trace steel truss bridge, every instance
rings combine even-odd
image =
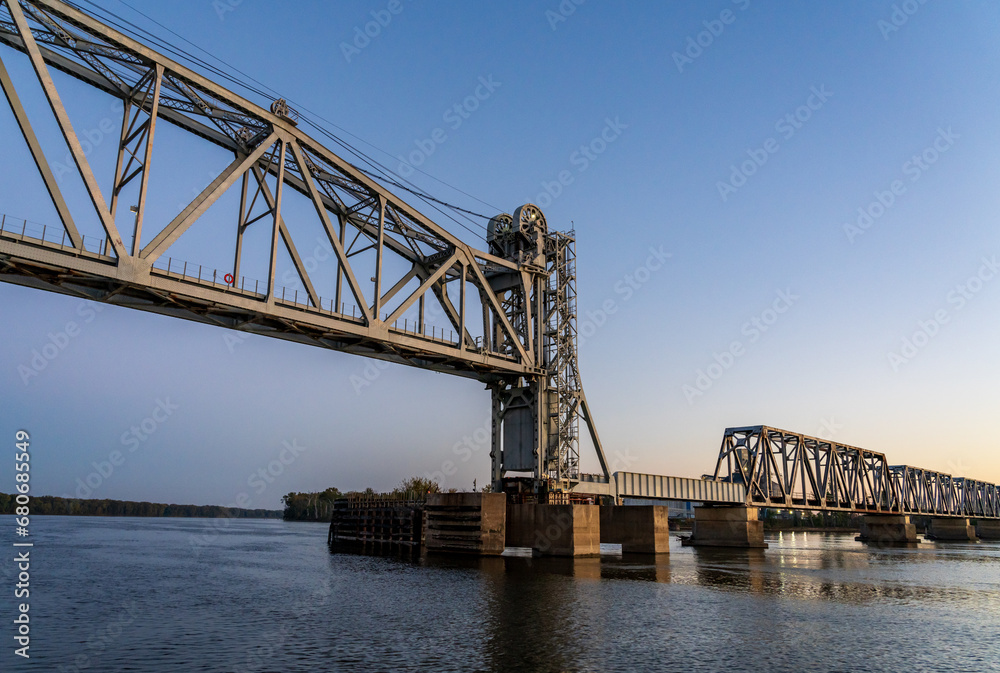
[[[714,480],[739,484],[745,486],[745,503],[752,506],[829,511],[861,512],[871,514],[906,514],[1000,519],[1000,489],[994,484],[906,465],[889,465],[884,454],[766,426],[752,426],[726,429],[714,474]]]
[[[298,114],[279,98],[266,110],[70,5],[53,0],[0,0],[0,42],[27,57],[50,111],[69,152],[90,203],[69,206],[35,132],[43,114],[26,109],[1,59],[0,84],[61,222],[38,227],[5,218],[0,225],[0,280],[476,379],[492,390],[492,481],[498,487],[507,472],[531,473],[536,483],[564,490],[610,492],[610,476],[577,368],[575,241],[571,234],[550,231],[541,210],[529,204],[490,220],[486,251],[474,249],[298,127]],[[166,164],[154,165],[157,130],[165,122],[197,140],[231,152],[231,162],[187,205],[167,218],[146,208],[158,188],[174,177]],[[98,179],[64,105],[52,71],[62,72],[122,102],[115,172]],[[231,188],[239,191],[239,208],[230,213],[231,266],[215,270],[173,258],[171,250]],[[309,274],[282,204],[295,194],[311,203],[312,225],[333,251],[336,281],[323,285]],[[262,229],[269,240],[266,277],[249,280],[243,273],[245,236]],[[304,290],[291,292],[277,285],[275,273],[279,252],[289,256]],[[579,448],[581,420],[597,455],[602,474],[581,474]],[[99,218],[104,237],[87,240],[77,226],[86,209]],[[427,311],[443,314],[448,330],[428,323]],[[119,212],[129,203],[135,216]],[[120,223],[133,229],[123,238]]]
[[[28,112],[1,58],[0,85],[60,221],[43,226],[4,217],[0,222],[0,281],[45,290],[475,379],[484,382],[492,393],[492,484],[499,489],[508,473],[532,475],[536,489],[807,509],[998,517],[997,486],[904,466],[887,466],[884,455],[762,426],[727,429],[714,480],[697,480],[619,472],[612,479],[581,382],[577,359],[575,237],[550,229],[541,211],[530,203],[491,218],[484,251],[473,248],[300,128],[298,114],[280,98],[265,109],[86,13],[58,0],[0,0],[0,42],[27,58],[49,110]],[[114,172],[98,178],[64,105],[52,71],[67,75],[121,102],[121,121]],[[157,130],[165,122],[202,146],[222,148],[232,159],[193,200],[167,215],[147,205],[178,175],[176,167],[154,162]],[[174,258],[173,249],[231,189],[238,193],[238,206],[228,213],[231,263],[220,269]],[[67,201],[34,128],[55,122],[86,195],[85,204]],[[334,280],[314,278],[300,253],[299,219],[306,219],[333,252]],[[249,235],[267,242],[262,276],[247,278]],[[590,476],[580,470],[580,434],[589,438],[602,472]],[[290,291],[275,278],[280,253],[290,259],[302,289]],[[96,214],[104,235],[87,240],[76,223]],[[292,197],[306,200],[310,214],[289,214],[288,203]],[[443,316],[444,326],[429,322],[430,313]],[[119,225],[130,228],[127,244]]]

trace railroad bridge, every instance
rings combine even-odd
[[[191,57],[139,30],[110,16],[100,18],[59,0],[0,0],[0,86],[59,220],[41,224],[4,216],[0,220],[0,281],[480,380],[490,389],[492,401],[491,482],[495,492],[516,485],[539,503],[597,498],[618,502],[628,497],[703,501],[702,538],[712,528],[721,541],[753,546],[759,507],[863,512],[910,540],[908,516],[919,513],[960,522],[997,520],[996,485],[886,462],[885,455],[763,426],[727,429],[713,478],[699,480],[621,472],[611,474],[584,390],[577,361],[575,235],[550,228],[541,209],[528,203],[489,218],[482,250],[473,247],[439,223],[460,211],[410,186],[363,156],[316,121],[278,98],[265,108],[216,82],[232,76],[201,62],[213,80],[162,53]],[[231,160],[190,202],[169,213],[154,196],[191,167],[160,162],[154,151],[164,123],[193,141],[226,151]],[[97,173],[64,102],[69,77],[114,100],[121,111],[114,170],[109,176]],[[205,263],[220,251],[187,246],[189,260],[175,255],[177,246],[219,209],[226,210],[227,263]],[[73,167],[86,199],[66,199],[36,128],[57,128]],[[28,109],[4,62],[13,56],[27,60],[48,109]],[[332,249],[335,271],[330,278],[312,273],[300,253],[305,231],[311,231]],[[665,518],[635,510],[619,523],[608,513],[606,528],[646,537],[664,534]],[[578,528],[537,505],[510,515],[534,531],[554,528],[575,537]],[[601,472],[587,475],[581,469],[581,440],[594,451]],[[280,286],[276,269],[287,258],[295,270],[295,288]],[[584,530],[594,516],[557,504]],[[79,221],[96,218],[101,233],[83,234]],[[329,146],[355,153],[353,162]],[[435,220],[410,202],[439,213]]]

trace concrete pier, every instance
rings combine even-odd
[[[506,519],[505,542],[507,547],[531,548],[534,542],[535,520],[535,504],[506,503]]]
[[[615,526],[614,515],[615,511],[623,506],[615,505],[608,506],[599,506],[600,530],[600,542],[603,544],[622,544],[622,540],[621,531]]]
[[[862,517],[860,533],[856,540],[877,546],[906,545],[919,543],[917,536],[915,524],[911,523],[909,515],[866,515]]]
[[[668,508],[664,506],[602,506],[600,510],[600,542],[608,544],[621,544],[623,554],[669,554]]]
[[[979,519],[976,528],[978,537],[984,540],[1000,540],[1000,520],[996,519]]]
[[[533,551],[542,555],[561,556],[600,556],[600,530],[599,507],[595,505],[536,505],[535,522],[535,539],[532,547]]]
[[[534,554],[549,556],[598,556],[600,552],[600,514],[598,505],[586,505],[508,504],[507,509],[508,518],[506,536],[506,545],[514,547],[531,547]]]
[[[768,547],[763,538],[763,522],[758,520],[758,508],[741,506],[723,507],[701,506],[695,508],[695,519],[692,537],[684,541],[684,545],[710,547],[757,548],[764,549]]]
[[[939,541],[978,541],[975,527],[971,525],[968,518],[956,517],[932,517],[929,523],[927,537]]]
[[[424,511],[424,543],[428,552],[442,552],[484,555],[499,555],[503,553],[505,545],[506,515],[506,496],[501,493],[471,493],[441,493],[428,495]]]

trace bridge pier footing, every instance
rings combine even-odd
[[[440,552],[482,555],[501,555],[505,547],[506,513],[506,496],[501,493],[484,493],[462,492],[458,493],[441,493],[428,495],[424,510],[424,544],[428,552]]]
[[[507,504],[506,545],[513,547],[530,547],[534,554],[541,556],[600,556],[601,519],[598,505],[562,504]]]
[[[692,536],[682,542],[686,546],[751,548],[767,548],[763,534],[763,522],[758,519],[758,508],[742,506],[701,506],[695,508],[695,518]]]
[[[600,542],[608,544],[621,544],[623,554],[669,554],[669,543],[668,506],[622,506],[616,505],[600,507]]]
[[[932,517],[926,537],[939,541],[978,541],[975,527],[971,525],[969,518],[953,517]]]
[[[871,545],[882,546],[918,544],[919,540],[917,536],[915,524],[911,523],[909,515],[864,515],[861,522],[860,535],[855,539]]]
[[[978,519],[976,530],[979,538],[986,540],[1000,540],[1000,520],[996,519]]]

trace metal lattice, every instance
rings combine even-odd
[[[953,476],[940,472],[902,465],[889,466],[884,454],[766,426],[734,427],[725,431],[713,479],[745,485],[747,505],[795,509],[994,518],[1000,517],[1000,494],[996,485]]]
[[[299,115],[281,98],[264,108],[70,5],[56,0],[0,0],[0,42],[27,57],[89,200],[88,214],[66,201],[34,131],[45,111],[27,111],[1,59],[0,84],[61,222],[38,226],[0,219],[0,280],[481,380],[494,391],[494,485],[504,470],[501,428],[507,422],[521,432],[508,453],[521,452],[520,466],[540,481],[579,478],[578,416],[587,424],[603,470],[601,487],[606,493],[610,479],[576,367],[575,274],[571,237],[549,233],[540,209],[529,204],[490,222],[487,252],[473,248],[302,130]],[[192,201],[167,217],[146,207],[171,167],[159,164],[150,182],[158,125],[165,123],[231,154],[231,161]],[[121,101],[122,121],[110,191],[104,192],[62,101],[53,71],[64,73]],[[174,258],[172,249],[230,189],[239,190],[239,208],[229,213],[233,264],[224,268]],[[282,204],[301,196],[336,264],[335,282],[319,283],[304,263]],[[263,228],[269,238],[265,275],[248,279],[245,234]],[[275,277],[279,251],[287,252],[302,289],[283,288]],[[98,241],[81,233],[75,222],[95,212],[105,235]],[[429,321],[433,307],[442,325]],[[119,222],[132,229],[123,239]],[[131,203],[134,219],[121,210]]]
[[[550,393],[548,415],[551,425],[549,455],[553,457],[549,467],[550,477],[558,480],[579,478],[579,412],[581,389],[577,357],[576,265],[574,237],[556,232],[546,239],[546,249],[549,273],[545,296],[545,365],[548,389]]]

